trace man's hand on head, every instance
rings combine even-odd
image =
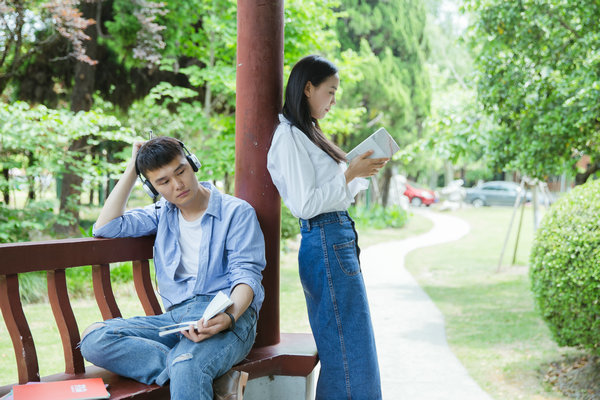
[[[137,154],[140,149],[146,142],[144,141],[135,141],[132,147],[132,160],[135,162],[137,155]]]

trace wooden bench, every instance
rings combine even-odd
[[[0,308],[13,344],[18,372],[18,383],[100,377],[109,385],[110,399],[166,399],[170,398],[168,386],[146,385],[94,366],[85,367],[83,358],[77,345],[80,341],[80,328],[77,323],[67,291],[66,269],[92,265],[93,292],[100,312],[104,320],[121,316],[111,285],[110,263],[132,261],[134,286],[144,312],[148,315],[161,314],[162,310],[155,294],[151,279],[149,263],[153,253],[153,237],[138,238],[106,239],[90,238],[4,244],[0,244]],[[33,271],[47,271],[48,296],[63,345],[65,365],[65,372],[40,378],[36,349],[27,319],[24,314],[19,292],[19,274]],[[279,343],[263,347],[255,347],[244,361],[234,368],[249,373],[251,379],[274,375],[307,377],[314,369],[318,361],[315,344],[310,334],[281,334]],[[0,397],[8,393],[13,385],[0,387]]]

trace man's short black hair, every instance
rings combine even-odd
[[[176,139],[169,137],[161,136],[152,139],[143,144],[136,155],[136,169],[137,173],[146,176],[146,172],[155,170],[168,164],[180,155],[185,156],[185,154],[182,142]]]

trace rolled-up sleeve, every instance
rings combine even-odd
[[[242,211],[236,214],[231,223],[226,243],[228,256],[229,276],[231,290],[240,284],[246,284],[251,287],[254,293],[254,298],[252,304],[257,312],[260,308],[264,299],[264,289],[261,283],[262,279],[262,272],[266,266],[264,237],[254,210],[249,206]]]
[[[126,212],[121,216],[114,219],[99,228],[94,223],[93,232],[93,237],[99,237],[111,238],[122,237],[140,237],[155,234],[157,229],[158,222],[157,209],[153,204],[146,207],[130,210]]]

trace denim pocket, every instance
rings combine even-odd
[[[239,318],[237,322],[236,321],[236,326],[233,332],[238,338],[241,342],[247,342],[249,338],[251,333],[256,330],[256,321],[254,309],[248,308]]]
[[[356,244],[354,239],[350,241],[345,243],[338,244],[334,244],[333,247],[335,254],[341,269],[346,275],[353,276],[359,274],[361,270],[356,250]]]

